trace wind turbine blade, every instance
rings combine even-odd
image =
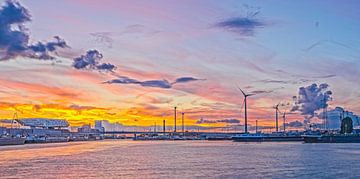
[[[279,103],[273,108],[277,109],[275,110],[281,113],[281,110],[280,112],[279,107],[280,103]]]
[[[248,94],[245,96],[249,97],[247,96],[252,96],[257,95],[253,93],[252,94]]]
[[[245,101],[245,99],[244,99],[241,105],[240,111],[240,115],[241,114]]]
[[[245,97],[246,95],[242,89],[238,86],[237,87],[241,92]]]

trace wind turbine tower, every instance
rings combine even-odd
[[[245,110],[244,114],[245,122],[245,133],[248,133],[247,118],[247,97],[254,95],[256,94],[246,94],[242,89],[238,87],[239,91],[240,90],[244,97],[244,106]]]
[[[279,105],[278,103],[275,107],[276,111],[276,132],[278,132],[278,115],[279,109]]]

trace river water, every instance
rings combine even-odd
[[[103,141],[48,144],[34,144],[19,146],[6,146],[0,147],[0,178],[295,178],[360,178],[360,144],[314,144],[292,143],[239,143],[228,141],[142,141],[120,140],[107,140]]]

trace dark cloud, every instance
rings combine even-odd
[[[117,79],[115,79],[105,82],[106,83],[111,83],[109,84],[113,83],[128,84],[139,84],[140,82],[140,81],[133,79],[123,76],[121,76]]]
[[[280,88],[275,88],[267,90],[255,90],[248,92],[251,94],[267,94],[275,92],[277,90],[283,89],[285,87],[278,87]]]
[[[174,83],[174,84],[177,83],[185,83],[193,81],[203,80],[205,79],[199,79],[191,77],[180,77],[182,78],[177,78]]]
[[[293,122],[286,123],[285,126],[288,127],[292,127],[297,128],[305,126],[304,125],[302,122],[298,121],[291,121]]]
[[[5,58],[10,58],[16,56],[26,50],[28,45],[29,37],[23,24],[24,23],[30,21],[31,17],[27,9],[21,6],[18,2],[6,1],[4,6],[0,10],[0,45],[1,49],[6,51]],[[16,26],[17,30],[14,29],[10,26]]]
[[[57,36],[56,36],[54,37],[55,41],[43,43],[44,42],[37,42],[36,44],[32,45],[31,45],[27,48],[31,49],[32,53],[29,54],[28,57],[45,60],[50,60],[55,58],[51,55],[49,54],[52,52],[56,52],[56,49],[59,48],[63,48],[68,47],[65,41],[59,37]]]
[[[267,79],[263,79],[265,80],[260,80],[256,82],[269,83],[285,84],[294,83],[293,81],[279,80]]]
[[[269,79],[265,79],[263,80],[259,80],[255,82],[266,83],[282,84],[300,84],[308,82],[312,81],[311,80],[305,79],[287,80],[279,80]],[[299,76],[296,77],[299,78]],[[295,77],[294,75],[293,77]]]
[[[74,58],[74,60],[72,66],[76,69],[94,70],[105,71],[112,71],[116,69],[116,66],[112,64],[108,63],[101,63],[100,61],[102,60],[103,56],[99,51],[95,50],[88,50],[85,55],[81,55],[80,57]]]
[[[217,122],[224,123],[240,123],[240,120],[236,119],[224,119],[222,120],[217,120]]]
[[[123,76],[121,76],[116,79],[114,79],[103,83],[114,84],[112,83],[125,84],[137,84],[145,87],[149,87],[166,88],[170,88],[172,87],[171,83],[170,83],[166,80],[155,80],[141,81],[127,77]]]
[[[334,74],[330,74],[328,75],[314,76],[311,78],[322,78],[322,79],[336,77],[336,75]]]
[[[202,118],[198,120],[197,119],[196,124],[206,124],[221,123],[237,124],[241,123],[240,122],[240,120],[236,119],[228,119],[212,120],[207,120]]]
[[[268,24],[261,20],[256,18],[256,17],[260,12],[258,9],[257,10],[248,12],[246,16],[235,17],[216,23],[215,26],[216,27],[222,28],[235,33],[245,36],[252,36],[255,34],[255,30],[267,26]]]
[[[325,83],[318,85],[314,83],[315,84],[309,85],[311,86],[303,87],[299,88],[298,97],[294,96],[295,103],[291,111],[297,111],[301,112],[301,114],[307,116],[305,117],[310,118],[314,117],[316,111],[323,108],[328,106],[328,104],[327,104],[332,98],[331,99],[332,92],[328,89],[329,85]]]
[[[68,47],[63,39],[55,35],[55,41],[47,42],[38,42],[34,44],[29,44],[29,39],[30,39],[28,31],[24,24],[31,21],[31,16],[28,10],[19,3],[18,2],[7,0],[0,10],[0,60],[6,60],[20,56],[46,60],[55,58],[51,53],[55,53],[57,48],[63,48]]]
[[[190,77],[185,77],[177,78],[174,82],[170,83],[169,81],[165,80],[153,80],[141,81],[124,76],[121,76],[116,79],[110,80],[103,83],[106,83],[111,84],[115,83],[120,84],[136,84],[140,85],[144,87],[151,87],[169,89],[167,88],[172,88],[172,86],[178,83],[186,83],[194,81],[201,80],[196,78]]]
[[[196,124],[204,124],[204,123],[208,124],[217,123],[217,121],[215,120],[207,120],[202,118],[198,120],[197,119]]]
[[[148,80],[150,81],[146,81],[140,82],[140,85],[146,87],[150,87],[165,88],[170,88],[173,86],[166,80]]]
[[[117,68],[116,67],[116,66],[112,64],[108,63],[103,63],[99,65],[97,65],[97,69],[102,71],[103,70],[108,71],[112,71]]]
[[[257,94],[270,93],[274,92],[274,90],[256,90],[254,91],[249,92],[252,94]]]

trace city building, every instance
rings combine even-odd
[[[27,127],[33,128],[52,129],[58,129],[65,128],[69,127],[69,123],[66,120],[62,119],[57,119],[39,118],[25,118],[23,119],[17,119],[16,121],[21,125]]]
[[[360,126],[360,121],[359,117],[352,112],[350,112],[344,111],[344,109],[340,107],[336,107],[336,108],[327,112],[327,116],[326,125],[328,129],[340,129],[341,123],[341,119],[345,117],[349,117],[352,119],[354,128],[356,128]]]

